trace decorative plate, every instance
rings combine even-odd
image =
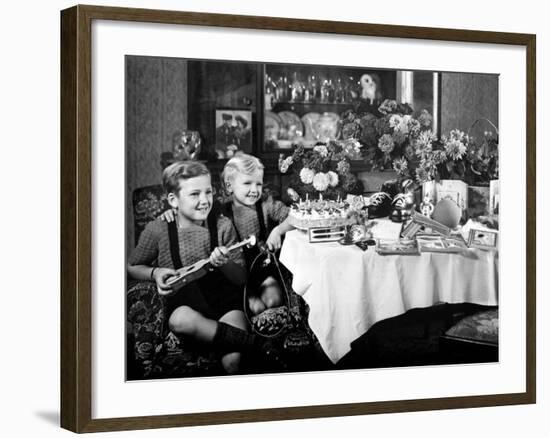
[[[276,114],[270,111],[265,111],[265,122],[264,120],[265,127],[265,141],[277,141],[283,122],[280,117]]]
[[[323,113],[314,125],[314,135],[319,141],[326,142],[330,140],[335,140],[338,135],[338,123],[339,117],[333,113]]]
[[[277,114],[282,121],[281,132],[280,137],[286,139],[290,140],[294,140],[304,136],[304,130],[302,122],[298,115],[291,111],[282,111]]]
[[[321,117],[319,113],[312,112],[305,114],[302,118],[303,125],[305,129],[305,134],[304,136],[306,140],[315,142],[318,140],[315,136],[315,125],[320,117]]]

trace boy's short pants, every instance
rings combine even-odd
[[[225,314],[233,310],[238,310],[243,311],[243,288],[231,284],[223,275],[219,270],[214,270],[203,277],[189,284],[169,295],[165,296],[165,309],[168,320],[174,310],[181,306],[187,306],[197,311],[207,318],[215,320],[219,320]]]

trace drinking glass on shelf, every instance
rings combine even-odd
[[[275,94],[276,85],[275,84],[269,75],[266,74],[265,81],[265,109],[267,110],[271,110],[273,106],[276,101]]]
[[[305,85],[301,80],[300,76],[296,71],[293,75],[293,80],[291,86],[291,97],[290,101],[293,102],[300,102],[304,100],[304,93]]]
[[[287,77],[286,76],[279,76],[279,77],[276,83],[275,93],[276,99],[279,102],[284,102],[289,100],[288,98],[288,94],[289,86]]]
[[[345,91],[345,102],[350,103],[359,96],[358,91],[360,85],[358,80],[354,78],[355,77],[351,75],[346,78]]]
[[[329,99],[329,81],[325,78],[322,82],[320,93],[320,101],[323,103],[328,103]]]
[[[327,88],[328,86],[328,102],[330,103],[334,103],[335,101],[335,87],[331,78],[329,78]]]
[[[345,88],[342,80],[339,76],[336,81],[335,92],[335,99],[334,99],[336,103],[344,103],[346,99],[345,92]]]
[[[318,83],[317,79],[315,75],[309,75],[308,78],[307,86],[305,90],[304,97],[304,102],[315,102],[317,98],[318,90]]]

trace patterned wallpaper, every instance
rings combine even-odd
[[[187,102],[187,61],[179,59],[132,56],[126,56],[126,221],[127,225],[126,232],[127,252],[134,247],[134,237],[132,203],[132,193],[134,189],[148,185],[159,184],[161,180],[161,171],[160,158],[161,152],[171,150],[172,136],[175,130],[187,128],[188,113]]]
[[[498,110],[499,106],[498,94],[499,90],[498,75],[490,74],[448,73],[442,73],[441,96],[441,133],[446,135],[453,129],[459,129],[466,132],[475,121],[480,118],[486,118],[499,127]],[[478,138],[482,137],[484,131],[492,129],[485,123],[478,123],[471,134]]]

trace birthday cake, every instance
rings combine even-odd
[[[329,227],[342,226],[354,223],[354,219],[350,215],[352,208],[349,203],[340,200],[324,200],[322,198],[312,201],[308,200],[295,203],[292,205],[289,214],[289,221],[294,227],[302,230],[306,230],[310,228],[321,227]]]

